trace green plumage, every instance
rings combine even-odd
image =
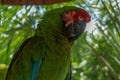
[[[60,8],[53,10],[52,10],[46,13],[42,19],[43,20],[39,22],[38,27],[34,36],[30,38],[25,41],[24,42],[19,49],[15,54],[9,68],[7,73],[6,80],[30,80],[31,72],[31,62],[34,61],[39,61],[40,57],[43,56],[42,63],[40,68],[38,72],[37,79],[38,80],[65,80],[67,74],[69,69],[71,58],[71,50],[73,43],[73,41],[71,41],[63,34],[64,30],[64,23],[62,19],[62,13],[65,11],[72,10],[76,10],[80,8],[72,7],[62,7],[64,8]]]

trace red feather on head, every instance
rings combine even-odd
[[[79,20],[77,19],[83,18],[83,20],[87,21],[85,22],[90,22],[91,21],[91,17],[85,10],[81,9],[79,12],[78,10],[74,16],[73,15],[74,20]]]
[[[91,21],[91,17],[90,16],[85,10],[82,9],[78,11],[71,10],[71,11],[64,12],[62,18],[63,16],[63,20],[64,20],[66,24],[65,25],[66,27],[70,24],[74,22],[76,20],[81,20],[79,19],[84,20],[87,22],[90,22]]]

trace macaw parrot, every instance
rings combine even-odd
[[[86,22],[87,24],[90,20],[90,15],[84,10],[76,7],[66,6],[61,8],[60,8],[49,11],[45,13],[42,19],[39,23],[34,36],[24,41],[23,43],[18,50],[14,55],[7,72],[6,79],[7,80],[71,80],[71,49],[75,40],[82,34],[86,26]]]

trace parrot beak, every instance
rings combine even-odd
[[[75,20],[74,22],[70,24],[65,28],[66,36],[67,36],[69,40],[77,40],[75,39],[79,38],[80,35],[84,32],[86,25],[87,22],[84,20]]]

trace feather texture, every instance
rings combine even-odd
[[[42,64],[42,60],[43,58],[42,55],[38,61],[34,61],[32,62],[32,66],[31,70],[32,68],[31,73],[30,80],[36,80],[38,75],[38,72]]]
[[[37,30],[35,31],[35,35],[32,37],[24,41],[20,48],[18,50],[15,54],[10,65],[6,76],[6,80],[65,80],[69,69],[71,58],[71,49],[73,45],[74,41],[69,40],[64,33],[65,28],[64,24],[65,25],[63,20],[62,17],[63,12],[73,10],[80,10],[79,8],[75,7],[62,7],[64,8],[59,8],[48,12],[43,16],[42,21],[39,22]],[[75,22],[76,29],[80,26],[77,25],[81,24],[84,26],[85,26],[84,22]],[[78,35],[82,34],[81,33],[81,32],[76,30],[76,33]],[[70,80],[72,76],[68,76],[68,79]],[[80,30],[84,30],[84,28],[80,28]]]

